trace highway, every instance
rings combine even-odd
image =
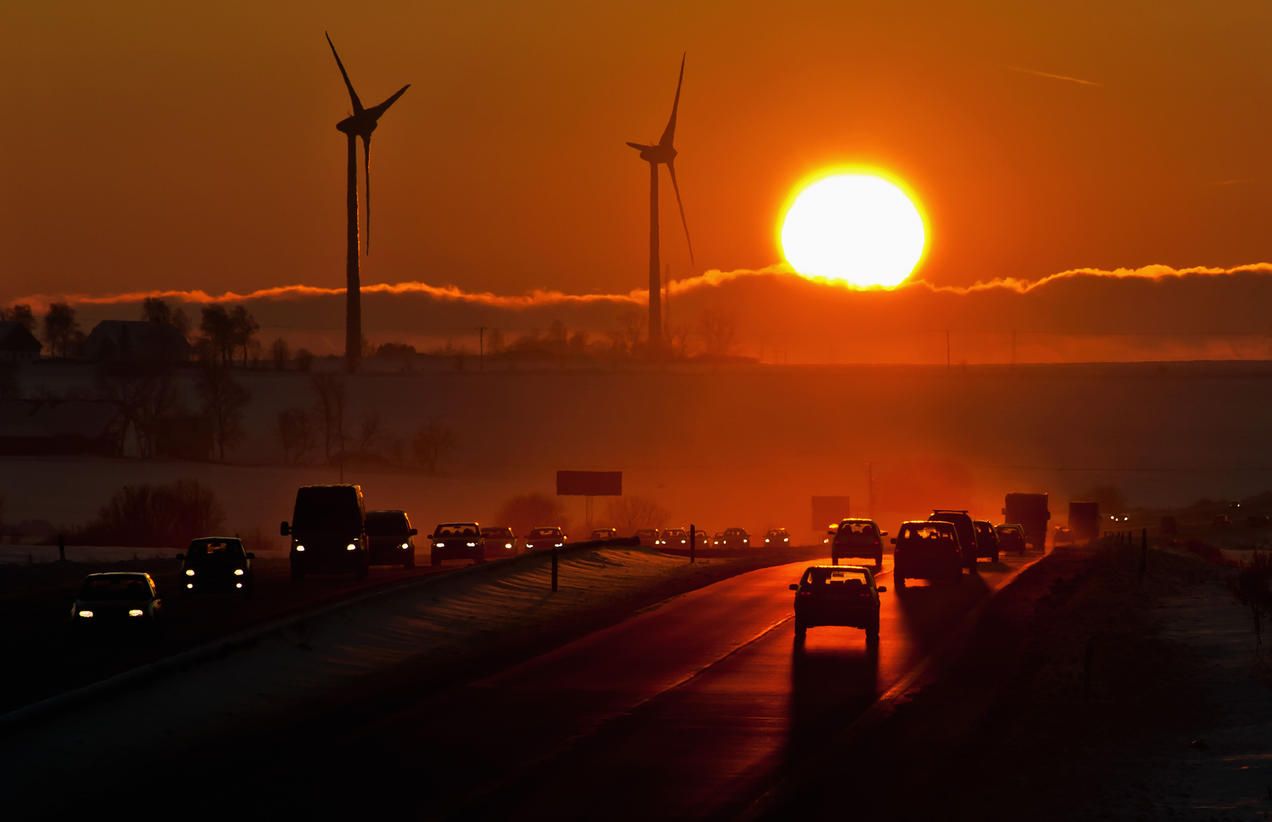
[[[844,628],[815,628],[801,648],[794,643],[790,582],[796,581],[806,562],[754,571],[682,596],[518,666],[439,695],[423,695],[416,703],[332,735],[321,731],[270,744],[272,766],[260,769],[261,779],[245,781],[240,799],[280,812],[330,814],[346,800],[352,813],[370,796],[387,807],[408,809],[408,817],[501,818],[524,816],[629,818],[727,816],[742,810],[788,768],[819,752],[833,731],[846,727],[874,700],[938,648],[965,615],[1034,558],[1010,558],[954,585],[914,586],[899,598],[891,588],[890,568],[882,573],[881,645],[877,660],[865,654],[863,632]],[[342,796],[313,786],[332,783],[368,787]]]

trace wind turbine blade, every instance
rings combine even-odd
[[[363,134],[364,152],[364,177],[366,208],[366,241],[365,254],[369,256],[371,240],[371,202],[369,160],[371,137],[371,133]]]
[[[682,54],[682,60],[680,68],[679,77],[671,114],[664,132],[659,142],[659,146],[670,146],[673,142],[677,119],[678,106],[683,80],[685,61],[685,55]]]
[[[329,35],[325,31],[324,34],[334,56],[350,96],[355,113],[360,113],[364,110],[361,102],[351,82],[347,72]]]
[[[371,107],[377,118],[380,116],[410,88],[410,84],[406,84],[395,93],[379,105]]]
[[[635,142],[627,141],[626,145],[636,150],[641,151],[647,150],[653,147]]]
[[[696,268],[696,263],[694,256],[692,244],[678,184],[674,166],[674,161],[670,161],[667,165],[672,183],[684,230],[688,247],[691,263]]]

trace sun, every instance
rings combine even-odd
[[[894,288],[906,280],[922,259],[926,243],[925,221],[912,198],[895,183],[875,174],[855,173],[833,173],[817,179],[798,191],[782,219],[780,241],[785,258],[794,271],[806,277],[836,282],[860,288]]]

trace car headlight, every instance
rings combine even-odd
[[[186,589],[193,589],[194,585],[193,583],[188,583],[186,587],[188,588]]]
[[[245,571],[241,568],[236,568],[233,572],[235,576],[245,576]]]
[[[477,542],[468,542],[466,543],[467,547],[472,548],[477,546]]]
[[[555,547],[559,548],[563,547],[563,543],[554,543]]]
[[[194,569],[186,569],[185,571],[185,575],[191,577],[195,576],[196,573]]]
[[[83,610],[79,610],[77,614],[78,617],[88,619],[94,617],[94,611],[85,609]]]
[[[306,547],[302,544],[297,544],[294,549],[298,552],[304,552]]]
[[[510,543],[505,543],[505,548],[507,549],[511,549],[513,548],[513,544],[509,542]]]
[[[783,542],[789,543],[789,537],[785,537],[784,539],[783,537]]]
[[[242,583],[236,583],[236,589],[242,589],[243,585]]]
[[[445,542],[439,542],[435,543],[434,547],[441,548],[445,546]]]
[[[347,544],[346,549],[348,551],[355,551],[357,548],[356,544],[351,542],[351,543]]]
[[[400,547],[404,550],[406,550],[410,548],[409,543],[402,543]]]
[[[771,541],[769,538],[765,538],[765,542],[768,543]]]
[[[140,617],[144,616],[144,611],[140,609],[131,609],[127,612],[129,617]]]

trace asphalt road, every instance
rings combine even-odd
[[[881,694],[946,642],[963,617],[1037,555],[982,568],[956,585],[913,586],[899,597],[891,587],[890,564],[879,580],[890,589],[882,597],[880,650],[876,658],[866,653],[861,630],[815,627],[802,647],[793,641],[791,582],[796,581],[806,562],[754,571],[690,593],[496,675],[440,694],[424,695],[414,704],[328,735],[320,731],[269,741],[269,767],[244,768],[240,783],[222,796],[228,808],[250,801],[252,808],[301,816],[365,811],[368,801],[411,818],[626,818],[730,816],[742,810],[788,769],[821,754],[827,738],[850,723]]]
[[[311,575],[299,584],[291,582],[286,558],[263,557],[254,562],[255,592],[250,600],[228,593],[181,597],[180,564],[175,560],[149,560],[101,565],[36,566],[40,582],[26,587],[15,573],[11,590],[0,595],[0,622],[23,629],[0,632],[0,654],[12,670],[23,671],[21,676],[0,677],[0,711],[12,709],[269,621],[316,608],[384,586],[463,567],[467,562],[448,562],[437,568],[429,567],[425,550],[423,563],[412,570],[393,566],[373,566],[365,579],[357,580],[350,575]],[[165,605],[167,625],[161,641],[71,641],[67,628],[69,609],[84,575],[94,570],[144,570],[152,574]]]

